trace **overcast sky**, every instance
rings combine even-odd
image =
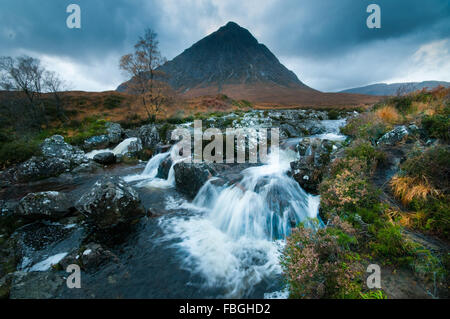
[[[450,0],[226,0],[7,0],[1,0],[0,15],[0,55],[14,55],[26,54],[40,58],[47,67],[60,73],[70,84],[70,88],[75,90],[98,91],[115,89],[126,78],[117,67],[120,56],[131,51],[136,40],[146,27],[152,27],[159,35],[161,51],[170,60],[194,43],[229,21],[233,21],[248,29],[260,42],[265,44],[279,59],[282,63],[295,72],[301,81],[314,88],[324,91],[333,91],[380,82],[397,82],[435,80],[450,81]],[[66,8],[71,2],[81,6],[81,29],[67,29],[66,24]],[[366,25],[366,8],[371,2],[381,6],[381,29],[368,29]]]

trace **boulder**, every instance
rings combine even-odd
[[[151,124],[147,125],[145,125],[139,128],[138,133],[138,137],[141,139],[143,147],[149,149],[154,150],[156,146],[160,141],[160,138],[158,130],[156,126]]]
[[[329,164],[333,150],[333,144],[330,140],[325,140],[305,138],[295,147],[300,156],[299,160],[290,163],[291,168],[294,179],[298,182],[303,189],[311,193],[317,194],[319,185],[321,181],[325,167]]]
[[[89,161],[84,152],[78,148],[64,142],[64,137],[56,135],[45,140],[41,146],[41,150],[42,156],[36,156],[1,173],[1,180],[0,185],[6,186],[11,183],[20,182],[27,182],[36,181],[47,178],[58,176],[63,173],[71,171],[75,167],[88,163]]]
[[[41,150],[43,157],[48,158],[55,158],[69,160],[72,166],[76,166],[88,162],[84,152],[80,149],[65,142],[63,137],[59,135],[55,135],[46,139],[41,146]]]
[[[404,141],[408,137],[409,133],[407,128],[403,125],[402,126],[398,126],[396,127],[391,131],[385,134],[378,140],[377,144],[380,145],[395,145],[400,143]]]
[[[21,199],[16,210],[15,214],[21,217],[32,220],[47,219],[56,220],[62,218],[68,214],[73,206],[71,202],[64,193],[48,191],[49,192],[31,193]]]
[[[110,152],[101,152],[103,153],[96,154],[93,159],[96,162],[103,165],[108,165],[116,163],[116,157],[114,153]]]
[[[126,129],[125,128],[124,133],[125,138],[129,138],[138,137],[139,133],[138,135],[138,130],[136,129]]]
[[[326,132],[326,127],[320,122],[316,120],[308,120],[304,122],[303,122],[299,125],[300,129],[305,132],[308,132],[309,135],[313,135],[322,134]]]
[[[130,156],[132,156],[136,155],[143,150],[143,146],[142,141],[140,138],[136,138],[136,139],[130,142],[128,146],[128,151],[124,154]]]
[[[122,128],[120,124],[116,123],[108,122],[106,125],[107,136],[109,140],[109,142],[113,144],[117,144],[121,141],[123,133],[124,133]]]
[[[286,123],[283,124],[281,124],[280,129],[280,133],[282,137],[286,137],[288,138],[301,136],[303,134],[297,130],[293,125]]]
[[[87,151],[89,151],[94,149],[98,149],[107,148],[110,143],[110,139],[109,141],[108,135],[100,135],[98,136],[94,136],[89,138],[84,141],[84,145],[83,148]]]
[[[156,147],[156,154],[164,153],[169,152],[172,147],[172,145],[171,144],[167,144],[163,145],[164,144],[158,144]]]
[[[54,158],[32,157],[32,158],[21,164],[11,169],[10,173],[14,181],[19,182],[24,182],[35,181],[51,177],[57,176],[61,174],[70,170],[72,166],[70,160],[66,159],[58,158]]]
[[[177,190],[193,198],[194,198],[200,189],[205,183],[208,179],[217,174],[212,164],[204,163],[193,163],[179,162],[174,165],[174,169],[176,186]]]
[[[89,225],[96,229],[103,230],[111,230],[120,225],[126,225],[132,223],[145,214],[145,211],[142,205],[138,193],[121,178],[108,176],[97,181],[90,190],[82,196],[76,204],[77,210],[87,217],[87,221]]]

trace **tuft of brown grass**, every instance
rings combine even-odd
[[[431,186],[427,179],[425,177],[421,179],[416,177],[412,177],[406,176],[402,177],[397,175],[391,179],[390,184],[395,196],[401,200],[404,205],[410,204],[413,199],[421,199],[426,200],[428,196],[436,196],[440,195],[440,191]]]
[[[394,124],[398,123],[401,119],[401,116],[395,107],[387,105],[379,109],[375,112],[376,116],[385,122],[390,124]]]

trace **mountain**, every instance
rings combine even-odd
[[[157,70],[164,72],[166,76],[166,80],[174,90],[183,97],[190,99],[202,96],[224,94],[236,100],[243,99],[253,102],[286,105],[303,105],[320,106],[371,103],[375,98],[346,94],[322,93],[309,87],[300,81],[294,72],[288,70],[264,44],[259,43],[251,33],[234,22],[230,22],[194,44],[172,60],[166,63]],[[127,81],[118,87],[117,91],[126,91]]]
[[[380,83],[361,87],[353,88],[341,91],[341,93],[351,93],[372,95],[381,96],[397,95],[398,92],[404,93],[408,93],[425,88],[432,89],[439,86],[450,87],[450,82],[438,81],[424,81],[422,82],[393,83],[392,84]]]
[[[230,22],[217,31],[204,38],[175,58],[160,68],[165,73],[170,75],[169,82],[174,89],[186,91],[194,88],[216,86],[219,90],[223,85],[232,84],[244,84],[271,83],[285,87],[295,87],[309,89],[306,85],[301,82],[294,73],[286,68],[265,45],[259,43],[250,32],[233,22]]]

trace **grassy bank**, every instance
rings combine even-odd
[[[378,264],[383,269],[406,271],[412,284],[417,279],[425,288],[429,296],[446,296],[448,292],[449,251],[432,249],[428,245],[413,239],[415,233],[449,242],[450,211],[449,200],[449,170],[450,166],[449,141],[450,90],[441,88],[429,92],[423,91],[389,99],[375,105],[371,109],[348,121],[342,132],[349,136],[348,145],[333,162],[320,186],[321,204],[321,215],[327,223],[327,227],[314,231],[299,225],[288,239],[282,259],[284,273],[292,298],[383,298],[387,294],[381,290],[369,290],[366,285],[366,269],[369,264]],[[401,144],[389,146],[377,144],[377,140],[397,125],[408,125],[411,133]],[[380,187],[375,181],[381,178],[394,153],[400,149],[406,153],[406,160],[402,161],[394,176],[386,176],[386,187]]]

